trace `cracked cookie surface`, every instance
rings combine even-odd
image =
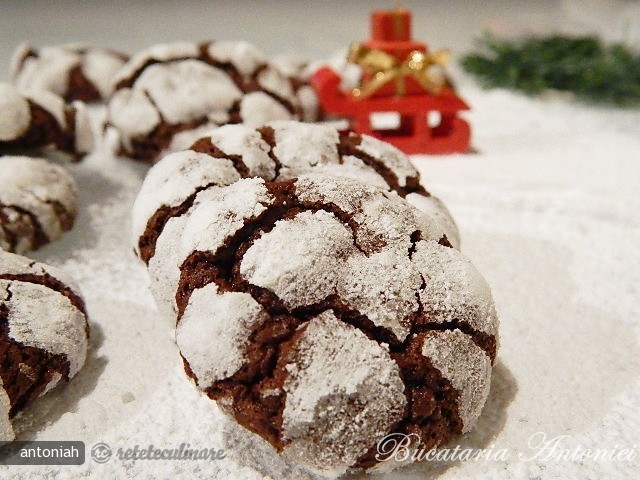
[[[87,352],[89,330],[84,303],[77,287],[67,275],[55,268],[0,250],[0,441],[13,440],[14,434],[11,419],[61,382],[66,382],[75,376],[84,364]]]
[[[0,233],[0,248],[10,252],[23,253],[36,249],[59,238],[66,231],[71,229],[75,220],[77,209],[77,189],[75,181],[62,166],[50,163],[43,159],[13,156],[0,157]]]
[[[196,204],[184,228],[180,244],[180,278],[176,296],[178,315],[176,338],[188,373],[201,388],[244,427],[264,437],[284,456],[321,475],[336,476],[352,468],[374,468],[378,463],[376,443],[390,433],[416,434],[428,449],[472,428],[488,395],[490,374],[497,347],[497,318],[488,286],[469,261],[443,241],[441,234],[422,214],[394,192],[346,178],[304,175],[289,180],[268,182],[258,178],[242,179],[227,187],[218,187],[217,199]]]

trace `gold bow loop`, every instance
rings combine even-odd
[[[395,82],[395,94],[401,96],[406,94],[405,78],[409,77],[414,79],[427,93],[434,95],[439,94],[442,88],[446,83],[446,76],[434,74],[433,67],[443,67],[449,62],[450,54],[448,50],[440,50],[433,53],[428,53],[417,50],[411,52],[403,62],[382,50],[372,49],[357,43],[351,46],[347,59],[351,63],[359,65],[370,77],[363,80],[358,88],[353,89],[352,94],[355,99],[364,99],[372,95],[384,85],[391,81]]]

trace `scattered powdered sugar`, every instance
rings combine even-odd
[[[406,403],[403,384],[398,367],[386,349],[354,327],[339,321],[331,311],[327,311],[308,321],[294,346],[293,359],[285,368],[288,374],[283,387],[287,394],[283,417],[283,437],[288,443],[282,454],[319,474],[329,476],[340,475],[382,437],[386,434],[394,423],[401,419]]]
[[[487,282],[470,261],[463,256],[459,251],[431,242],[422,241],[417,243],[415,252],[412,258],[414,264],[424,278],[426,287],[420,291],[419,295],[425,312],[432,321],[439,323],[458,321],[467,322],[474,330],[487,333],[497,338],[498,330],[498,321],[490,288]]]
[[[8,311],[9,337],[25,345],[40,348],[55,354],[64,354],[69,362],[70,366],[69,377],[74,377],[84,363],[87,350],[87,339],[85,329],[86,321],[83,313],[78,310],[67,297],[45,286],[41,285],[18,281],[0,280],[0,287],[5,288],[13,295],[5,303]]]
[[[266,314],[255,300],[248,293],[232,292],[218,293],[216,284],[210,284],[202,288],[195,290],[191,295],[187,306],[176,330],[176,343],[197,379],[198,386],[203,390],[209,387],[215,382],[229,377],[241,368],[245,361],[244,350],[253,328],[267,318]]]
[[[12,85],[4,83],[0,83],[0,141],[11,141],[21,136],[29,127],[31,120],[30,110],[28,101]]]
[[[313,304],[335,293],[341,277],[345,275],[343,260],[354,251],[352,232],[331,213],[320,211],[315,212],[305,211],[288,220],[279,220],[271,231],[264,234],[254,242],[244,255],[240,267],[240,274],[251,283],[274,292],[290,308]],[[292,238],[301,240],[291,242]]]
[[[257,81],[261,88],[279,96],[294,105],[297,103],[297,98],[295,97],[291,83],[278,69],[270,65],[268,65],[259,71],[257,77]]]
[[[475,425],[485,403],[489,392],[491,373],[491,361],[487,354],[473,342],[472,338],[456,328],[455,330],[431,331],[426,334],[423,345],[422,352],[453,386],[459,392],[458,413],[463,423],[463,432],[469,432]]]

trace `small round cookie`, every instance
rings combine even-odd
[[[78,100],[85,102],[95,102],[107,99],[111,92],[114,74],[124,65],[128,58],[125,54],[109,49],[95,47],[80,43],[51,46],[36,49],[27,43],[23,43],[16,50],[13,56],[10,73],[13,84],[23,90],[45,90],[60,96],[67,102]]]
[[[77,189],[75,181],[62,166],[50,163],[43,159],[15,156],[0,157],[0,229],[0,248],[10,252],[23,253],[36,249],[59,238],[63,232],[71,229],[75,221],[77,208]]]
[[[300,123],[291,121],[277,121],[258,128],[241,125],[227,125],[214,130],[194,144],[190,149],[168,155],[151,169],[144,182],[133,209],[133,243],[137,254],[149,267],[152,293],[164,316],[175,317],[175,304],[172,300],[179,276],[180,259],[175,251],[183,226],[193,205],[208,201],[212,187],[228,185],[242,178],[259,177],[269,181],[289,179],[307,173],[320,173],[357,179],[394,191],[419,207],[430,219],[444,242],[458,248],[459,240],[457,228],[450,214],[441,201],[427,192],[420,184],[419,174],[407,156],[395,148],[372,137],[340,132],[330,125]]]
[[[22,152],[37,149],[53,148],[73,155],[77,160],[82,155],[90,152],[93,147],[93,135],[88,115],[84,104],[77,101],[68,106],[61,98],[50,92],[38,90],[20,91],[10,84],[0,83],[0,151]]]
[[[394,192],[351,179],[321,175],[303,175],[293,180],[270,182],[257,178],[242,179],[226,187],[218,187],[208,202],[203,202],[191,213],[180,241],[181,273],[176,297],[179,316],[175,337],[188,375],[238,423],[269,441],[282,456],[318,474],[335,477],[351,469],[372,469],[385,460],[378,443],[391,434],[412,436],[415,447],[433,448],[473,428],[488,396],[492,364],[496,354],[498,322],[489,286],[469,261],[457,250],[439,243],[441,234],[428,218]]]
[[[0,441],[9,441],[15,439],[11,419],[61,382],[72,379],[83,366],[86,358],[89,335],[89,327],[83,300],[74,282],[58,269],[0,250]]]
[[[199,44],[184,42],[156,46],[133,56],[114,78],[115,91],[108,105],[107,124],[118,132],[120,143],[120,152],[130,157],[151,162],[158,160],[163,151],[186,148],[205,131],[214,126],[231,123],[243,123],[256,126],[272,120],[300,118],[301,112],[291,80],[270,64],[261,52],[247,42],[229,42],[218,41]]]

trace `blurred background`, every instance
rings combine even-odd
[[[76,41],[84,41],[102,46],[109,46],[131,53],[155,43],[176,40],[241,39],[254,43],[267,54],[294,53],[313,59],[325,58],[354,41],[367,39],[369,35],[369,12],[376,8],[391,8],[400,5],[413,11],[414,38],[427,42],[432,49],[449,47],[455,57],[471,48],[476,37],[486,29],[502,37],[525,33],[598,33],[606,40],[623,41],[640,47],[640,0],[501,0],[397,1],[334,0],[312,1],[305,0],[261,1],[240,0],[188,1],[118,1],[106,2],[97,0],[71,1],[0,1],[0,79],[6,79],[11,54],[18,43],[27,39],[34,47]]]

